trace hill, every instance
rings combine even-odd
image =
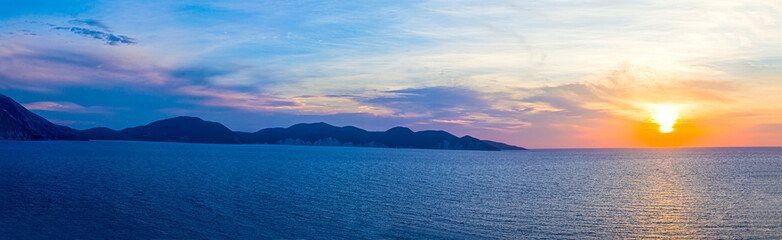
[[[400,127],[392,128],[384,132],[372,132],[351,126],[343,127],[338,127],[322,123],[297,124],[287,128],[268,128],[252,133],[239,133],[240,141],[247,143],[302,145],[347,146],[402,148],[449,149],[474,150],[500,150],[500,149],[473,137],[465,136],[460,138],[444,131],[426,131],[414,132],[408,128]]]
[[[32,112],[8,97],[0,94],[0,139],[5,140],[116,140],[169,142],[251,144],[315,145],[322,146],[350,146],[400,148],[477,150],[524,150],[522,148],[502,143],[474,138],[470,136],[458,137],[444,131],[422,131],[416,132],[404,127],[395,127],[383,132],[367,131],[353,126],[337,127],[323,122],[296,124],[287,128],[266,128],[253,133],[232,131],[220,123],[208,121],[195,117],[181,116],[152,122],[146,125],[123,129],[119,131],[103,127],[94,128],[80,131],[54,124]]]
[[[106,128],[95,128],[82,131],[82,133],[90,139],[101,140],[121,140],[144,141],[175,142],[210,143],[240,143],[236,134],[222,124],[203,120],[195,117],[177,117],[153,122],[146,125],[116,131]]]
[[[36,114],[34,114],[12,99],[4,95],[0,94],[0,139],[7,140],[87,140],[78,131],[70,128],[54,124]]]

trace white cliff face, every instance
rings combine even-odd
[[[333,146],[356,147],[370,147],[387,148],[387,146],[381,143],[376,142],[372,141],[367,143],[363,143],[357,144],[350,142],[342,142],[338,140],[331,137],[328,138],[317,140],[313,142],[311,141],[307,141],[297,138],[295,139],[291,138],[287,138],[276,142],[273,144],[290,145],[302,145],[325,146]]]
[[[340,141],[335,139],[331,137],[328,137],[328,138],[315,141],[313,144],[313,145],[320,146],[341,146],[343,145]]]
[[[372,147],[387,148],[387,146],[382,143],[378,143],[373,141],[371,142],[370,142],[362,144],[358,144],[357,146],[364,147]]]
[[[440,144],[440,148],[445,149],[450,149],[450,145],[451,145],[449,141],[445,140],[442,140],[444,141]]]

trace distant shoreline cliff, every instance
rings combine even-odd
[[[297,124],[287,128],[266,128],[253,133],[233,131],[218,122],[205,121],[196,117],[177,117],[153,122],[146,125],[123,129],[119,131],[103,127],[80,130],[54,124],[28,110],[10,98],[0,94],[0,139],[11,140],[118,140],[172,142],[242,144],[316,145],[321,146],[345,146],[397,148],[474,150],[496,151],[501,150],[526,150],[523,148],[498,142],[477,139],[470,136],[458,137],[444,131],[422,131],[416,132],[404,127],[395,127],[383,132],[367,131],[353,126],[338,127],[323,123],[309,123]]]

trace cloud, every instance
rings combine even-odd
[[[81,46],[77,44],[53,44],[27,39],[29,41],[7,41],[0,45],[0,87],[7,87],[25,89],[37,91],[51,91],[67,86],[94,87],[140,85],[159,85],[180,81],[169,76],[170,67],[146,54],[144,50],[136,49],[115,48],[107,46]]]
[[[488,107],[488,105],[482,97],[482,93],[465,88],[457,87],[428,87],[426,88],[410,88],[384,92],[393,95],[373,98],[363,101],[366,103],[392,109],[398,114],[412,113],[430,115],[440,117],[450,116],[460,114],[477,111]]]
[[[128,45],[136,44],[135,39],[122,35],[117,35],[110,33],[78,27],[56,27],[52,29],[61,30],[67,30],[71,32],[76,34],[94,38],[95,39],[103,40],[107,44],[112,46],[117,45],[123,44]]]
[[[93,27],[97,27],[106,31],[110,31],[109,27],[102,22],[98,20],[92,19],[77,19],[69,21],[69,23],[74,24],[79,24]]]
[[[390,116],[415,119],[415,125],[423,125],[458,128],[477,129],[497,131],[507,131],[531,125],[530,123],[522,119],[524,114],[530,111],[531,106],[527,106],[523,109],[517,110],[512,107],[502,105],[499,101],[507,93],[485,92],[458,86],[436,86],[438,87],[410,88],[383,92],[381,96],[364,98],[362,102],[379,108],[390,109],[392,114]]]
[[[383,108],[379,108],[364,104],[356,100],[357,97],[352,95],[316,95],[286,96],[265,94],[261,92],[244,89],[225,89],[213,86],[205,85],[185,85],[176,89],[174,93],[184,96],[198,98],[190,102],[203,106],[214,107],[219,107],[247,112],[273,112],[297,115],[330,115],[348,113],[367,114],[380,116],[381,115],[390,115],[389,111]]]
[[[43,101],[39,102],[35,102],[23,104],[27,109],[32,110],[54,111],[61,112],[82,112],[86,111],[86,108],[80,105],[74,103],[68,102],[60,102]]]
[[[184,86],[177,89],[176,92],[184,95],[200,97],[204,97],[205,99],[195,101],[203,106],[225,107],[250,111],[268,111],[294,108],[301,107],[300,103],[284,99],[278,97],[254,93],[247,93],[229,90],[214,89],[204,86],[192,85],[194,86]]]
[[[513,87],[482,89],[470,86],[439,86],[385,91],[374,97],[354,97],[363,103],[391,110],[393,116],[415,120],[414,125],[428,126],[432,128],[444,128],[459,132],[470,128],[475,136],[489,136],[493,133],[506,139],[513,138],[512,142],[533,142],[538,146],[633,146],[628,141],[617,141],[639,124],[647,121],[650,109],[654,104],[675,104],[682,109],[682,117],[688,120],[715,117],[737,112],[751,104],[738,99],[751,99],[744,97],[750,89],[731,81],[710,78],[709,71],[695,73],[679,68],[639,65],[623,65],[600,76],[594,76],[590,80],[536,87]]]
[[[710,75],[684,71],[676,68],[662,68],[654,66],[642,66],[626,65],[609,72],[594,80],[526,90],[536,95],[523,100],[545,102],[557,108],[570,109],[586,109],[609,113],[616,116],[625,117],[630,119],[643,120],[650,104],[676,104],[688,113],[689,117],[695,117],[720,111],[740,103],[734,100],[741,93],[746,91],[741,84],[730,81],[718,79],[712,79]]]
[[[63,102],[43,101],[35,102],[23,104],[24,107],[30,110],[35,110],[56,112],[77,113],[102,113],[100,114],[110,113],[108,108],[104,107],[96,106],[85,107],[71,102]]]

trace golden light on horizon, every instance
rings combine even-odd
[[[646,109],[645,113],[646,117],[644,121],[638,121],[637,128],[633,131],[635,135],[635,139],[640,141],[642,145],[650,147],[681,147],[693,143],[693,141],[704,133],[704,122],[698,118],[700,113],[689,110],[693,108],[691,104],[662,103],[664,104],[647,104],[640,109]],[[687,116],[682,116],[682,114],[687,114]]]
[[[675,130],[673,127],[677,121],[680,117],[677,109],[670,105],[655,105],[653,110],[652,108],[652,113],[650,121],[659,125],[659,131],[663,133],[669,133]]]

